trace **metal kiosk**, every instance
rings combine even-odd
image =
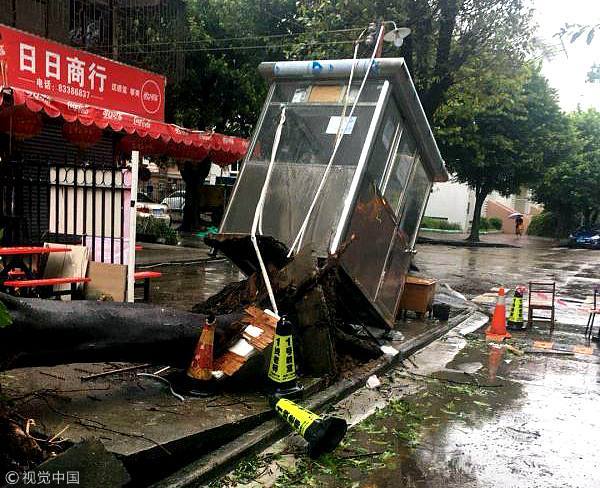
[[[278,126],[281,132],[260,221],[260,235],[271,237],[288,248],[310,246],[320,258],[334,253],[354,235],[354,239],[340,258],[342,268],[358,293],[357,297],[370,305],[372,314],[382,325],[393,326],[414,246],[417,232],[433,182],[447,181],[448,175],[403,58],[311,61],[262,63],[258,69],[271,84],[250,148],[223,219],[217,238],[222,241],[230,237],[247,236],[251,230],[254,214],[270,163]],[[298,234],[324,175],[326,179],[303,234]],[[337,136],[341,137],[335,157],[330,162]],[[247,273],[253,269],[238,259],[237,264]],[[349,76],[354,64],[353,81],[349,87]],[[346,118],[340,117],[345,108]]]

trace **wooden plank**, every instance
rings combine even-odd
[[[125,302],[126,279],[127,267],[126,265],[104,263],[90,261],[88,268],[88,276],[92,281],[86,286],[85,293],[86,299],[96,300],[101,299],[106,299],[117,302]]]

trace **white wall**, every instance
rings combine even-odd
[[[424,216],[431,217],[444,218],[451,222],[458,223],[464,231],[468,230],[473,213],[474,201],[474,195],[472,190],[465,184],[450,181],[448,182],[434,184]]]
[[[532,200],[532,192],[528,189],[523,189],[517,194],[513,194],[508,197],[504,197],[495,191],[490,194],[486,201],[491,200],[502,204],[526,215],[531,213],[535,213],[538,211],[537,206]],[[486,208],[484,204],[484,209],[483,214],[485,215]]]
[[[209,180],[209,184],[214,185],[216,182],[216,178],[221,176],[225,177],[230,176],[231,171],[230,170],[231,166],[221,167],[211,162],[211,166],[209,174],[206,179]]]

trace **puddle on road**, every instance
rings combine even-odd
[[[151,297],[153,303],[166,305],[166,306],[183,310],[190,310],[194,304],[200,303],[221,290],[228,283],[244,279],[244,275],[233,264],[226,260],[216,260],[207,262],[160,266],[152,269],[163,273],[162,278],[152,283]]]
[[[336,410],[353,424],[343,444],[333,453],[314,460],[298,453],[301,445],[296,435],[280,442],[278,447],[250,460],[236,476],[220,479],[214,486],[256,487],[260,486],[393,487],[600,487],[600,467],[596,454],[599,450],[597,405],[600,392],[598,361],[576,356],[560,357],[533,355],[517,356],[505,349],[490,347],[479,333],[468,335],[466,340],[454,333],[433,344],[413,357],[418,367],[399,368],[383,378],[381,391],[362,390],[339,404]]]

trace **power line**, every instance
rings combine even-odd
[[[224,47],[202,48],[177,49],[163,50],[150,50],[128,51],[120,51],[120,54],[149,54],[172,53],[206,52],[229,51],[238,51],[260,49],[279,49],[296,46],[298,44],[289,43],[287,44],[279,44],[248,46],[234,46]],[[309,46],[328,45],[353,44],[356,42],[355,40],[346,40],[342,41],[307,42],[302,44]]]
[[[268,39],[283,38],[287,37],[294,38],[308,33],[303,32],[298,33],[294,33],[248,36],[240,37],[207,39],[178,41],[177,40],[158,42],[136,43],[117,43],[118,47],[138,46],[149,47],[147,46],[174,45],[208,44],[215,43],[221,43],[233,41],[263,40]],[[328,30],[313,33],[317,35],[343,33],[354,32],[362,30],[364,27],[357,27],[355,28]],[[113,45],[97,45],[96,48],[109,48]]]

